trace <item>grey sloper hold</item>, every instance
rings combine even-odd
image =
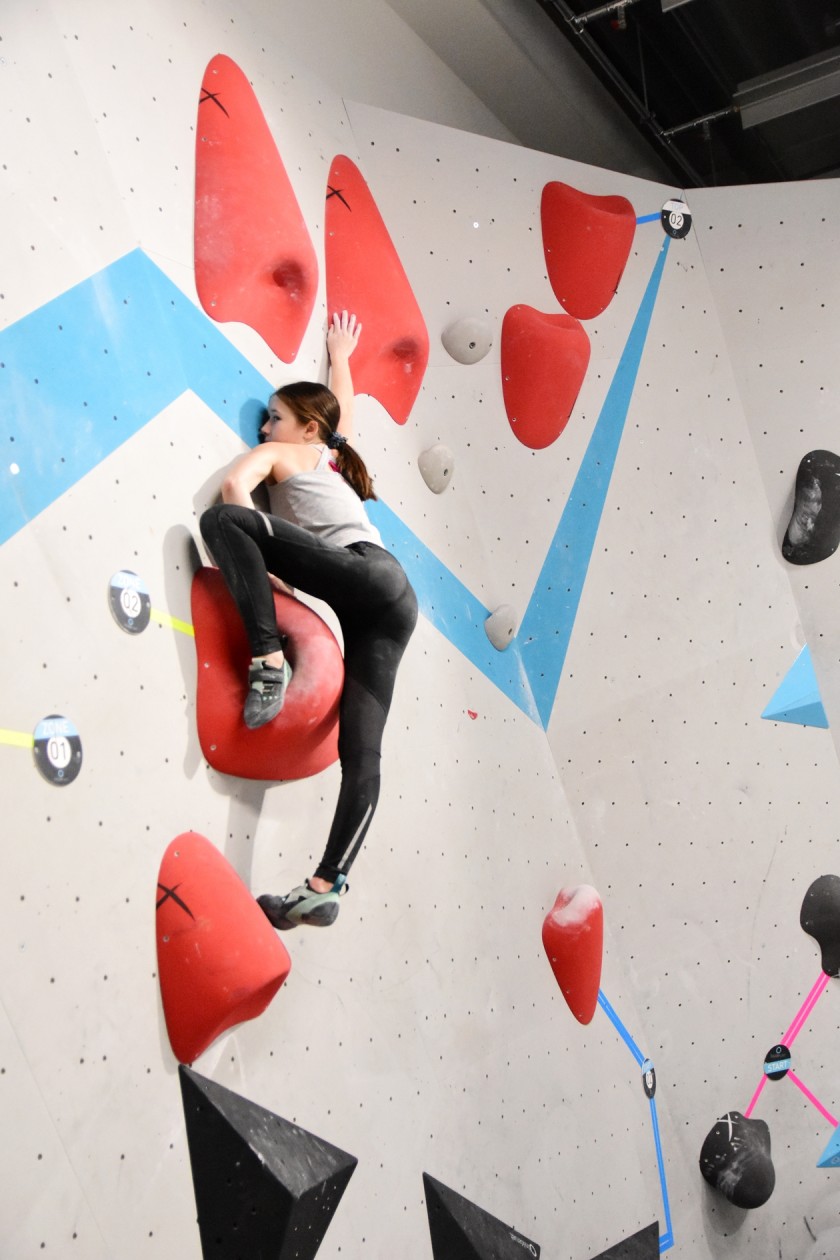
[[[730,1111],[719,1119],[704,1141],[699,1160],[701,1172],[706,1181],[737,1207],[749,1209],[761,1206],[769,1199],[775,1185],[775,1170],[772,1162],[769,1128],[764,1121],[747,1118],[737,1111]]]
[[[489,325],[484,321],[475,317],[466,317],[453,322],[443,332],[441,336],[442,344],[453,359],[462,364],[473,364],[485,357],[493,343]]]
[[[840,543],[840,456],[826,450],[814,450],[804,456],[797,471],[794,508],[782,545],[782,554],[789,563],[804,565],[818,562],[832,555]]]
[[[449,486],[454,470],[454,454],[448,447],[442,444],[436,444],[421,453],[418,459],[418,465],[422,476],[428,488],[436,494],[442,493]]]
[[[485,630],[492,645],[499,651],[505,650],[516,634],[517,624],[517,617],[514,608],[510,605],[505,604],[498,607],[485,621]]]
[[[822,969],[827,975],[837,978],[840,974],[840,877],[833,875],[822,875],[810,885],[803,900],[800,916],[800,924],[803,930],[817,941],[820,948]]]

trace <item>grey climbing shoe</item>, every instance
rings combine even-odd
[[[270,721],[280,713],[284,703],[287,689],[292,676],[292,671],[286,659],[280,668],[268,666],[262,661],[252,663],[249,669],[249,688],[244,707],[243,716],[246,726],[250,729],[257,729]]]
[[[308,879],[305,884],[295,888],[285,896],[262,895],[257,900],[261,908],[275,928],[282,931],[290,930],[302,924],[318,927],[330,926],[338,917],[340,894],[336,887],[325,893],[317,893],[310,887]],[[349,886],[344,882],[342,892]]]

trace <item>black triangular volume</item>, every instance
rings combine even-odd
[[[424,1172],[423,1177],[429,1226],[434,1260],[523,1260],[539,1257],[540,1247],[511,1227]]]
[[[659,1236],[659,1222],[656,1221],[622,1242],[593,1258],[593,1260],[658,1260],[660,1255]]]
[[[358,1160],[320,1138],[182,1065],[179,1070],[203,1260],[314,1260]]]

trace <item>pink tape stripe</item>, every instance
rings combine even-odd
[[[768,1079],[765,1074],[761,1079],[761,1080],[745,1112],[744,1111],[745,1118],[749,1118],[753,1110]]]
[[[827,1121],[836,1129],[838,1125],[838,1122],[796,1075],[793,1070],[789,1070],[787,1074],[789,1078],[805,1096],[820,1112]]]
[[[825,972],[821,971],[818,978],[804,1002],[787,1033],[783,1036],[782,1043],[789,1048],[801,1029],[828,983],[830,978]]]

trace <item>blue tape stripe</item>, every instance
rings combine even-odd
[[[673,1246],[673,1235],[668,1192],[667,1188],[664,1164],[655,1098],[649,1099],[651,1117],[656,1153],[665,1218],[666,1232],[660,1236],[659,1243],[660,1253]]]
[[[490,612],[383,501],[367,503],[368,514],[381,533],[384,543],[401,562],[417,594],[421,613],[478,669],[536,723],[540,719],[515,639],[502,653],[491,645],[483,625]]]
[[[650,1097],[649,1101],[654,1140],[665,1218],[666,1233],[659,1238],[659,1247],[660,1253],[673,1246],[673,1235],[665,1171],[655,1099]],[[637,1045],[601,989],[598,991],[598,1002],[630,1050],[638,1065],[642,1068],[647,1058]]]
[[[522,623],[517,637],[543,725],[549,720],[565,660],[640,363],[641,358],[671,239],[665,236],[637,314]]]
[[[253,443],[257,416],[270,391],[269,384],[142,251],[137,249],[0,333],[0,447],[5,455],[0,471],[0,544],[9,538],[102,461],[189,387],[232,429]],[[250,391],[257,396],[242,406]]]
[[[273,386],[236,350],[218,328],[140,249],[134,251],[0,333],[0,448],[8,453],[0,471],[0,543],[4,542],[64,493],[186,390],[191,390],[246,443],[253,444],[262,408]],[[385,504],[373,505],[372,513],[387,545],[403,560],[426,617],[492,682],[534,721],[546,725],[554,702],[668,246],[666,237],[606,399],[516,639],[501,654],[490,644],[483,627],[489,611]]]
[[[635,219],[637,225],[655,221],[660,221],[661,217],[661,212],[657,211],[643,216],[639,216]]]
[[[598,991],[598,1003],[601,1007],[631,1051],[640,1068],[645,1063],[645,1056],[641,1051],[609,1002],[602,990]]]

